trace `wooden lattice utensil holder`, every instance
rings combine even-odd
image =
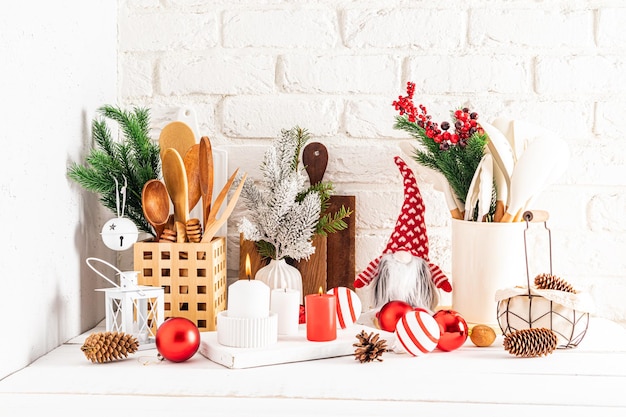
[[[165,319],[173,317],[184,317],[195,323],[201,332],[216,330],[217,314],[226,309],[227,277],[226,254],[226,241],[224,237],[217,237],[207,243],[177,243],[146,241],[134,243],[134,269],[139,272],[138,279],[139,284],[163,287],[165,295],[164,304]]]

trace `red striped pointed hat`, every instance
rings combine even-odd
[[[431,275],[436,287],[446,292],[450,292],[452,288],[448,279],[438,266],[431,263],[428,258],[429,246],[424,217],[425,206],[414,175],[412,171],[400,157],[396,156],[394,160],[403,177],[404,191],[404,202],[393,232],[383,254],[394,253],[400,251],[406,251],[417,257],[421,258],[428,262],[431,271]],[[361,288],[369,284],[378,273],[378,267],[382,255],[369,263],[366,269],[357,276],[354,283],[355,288]]]

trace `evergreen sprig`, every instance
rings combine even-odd
[[[308,131],[297,126],[289,130],[282,129],[280,136],[274,141],[266,153],[260,167],[264,178],[262,188],[258,187],[251,178],[246,180],[241,195],[249,214],[243,218],[239,229],[246,239],[255,241],[260,256],[275,259],[287,258],[298,260],[309,257],[315,250],[311,242],[315,235],[325,235],[345,229],[347,225],[344,219],[351,215],[352,211],[342,206],[336,213],[328,213],[329,200],[334,190],[332,182],[321,182],[305,187],[305,177],[300,166],[300,153],[310,137]]]
[[[460,201],[464,203],[473,177],[484,154],[484,150],[489,137],[484,133],[475,133],[469,137],[465,146],[452,146],[446,149],[441,149],[440,145],[427,136],[424,128],[409,120],[407,116],[396,116],[395,129],[404,130],[419,142],[421,148],[415,148],[413,158],[420,164],[440,172],[445,176],[454,192]]]
[[[87,190],[98,194],[103,205],[117,215],[116,190],[116,179],[121,187],[126,179],[127,189],[125,215],[142,231],[152,233],[150,225],[143,214],[141,195],[144,184],[151,179],[159,178],[161,169],[160,165],[159,146],[150,139],[149,134],[150,117],[148,108],[135,108],[130,112],[114,106],[106,105],[98,109],[100,116],[92,121],[92,136],[95,143],[86,158],[84,164],[73,162],[68,169],[68,177]],[[116,122],[124,136],[122,141],[114,140],[107,123],[106,118]]]

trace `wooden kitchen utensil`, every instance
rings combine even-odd
[[[176,149],[181,156],[185,156],[187,152],[196,142],[194,132],[187,124],[181,121],[174,121],[167,124],[162,130],[159,137],[160,156],[163,161],[165,151],[169,148]]]
[[[208,228],[216,219],[221,206],[227,195],[235,179],[239,169],[238,167],[233,173],[219,194],[216,198],[214,203],[210,206],[210,210],[205,224],[205,228]]]
[[[347,229],[328,234],[326,242],[326,254],[327,260],[326,277],[326,288],[343,287],[354,288],[353,285],[356,273],[355,260],[355,245],[356,223],[355,217],[356,203],[356,197],[351,195],[331,195],[329,202],[328,213],[336,213],[342,206],[352,211],[351,215],[344,220],[347,225]],[[302,157],[302,161],[309,176],[311,185],[322,181],[328,162],[328,151],[324,145],[316,141],[305,146]]]
[[[246,178],[248,174],[244,173],[237,188],[236,188],[231,197],[227,206],[222,214],[206,228],[202,237],[201,242],[206,243],[211,241],[217,232],[223,224],[225,224],[229,217],[232,213],[238,200]]]
[[[165,184],[169,195],[174,207],[174,217],[175,221],[179,221],[186,225],[188,220],[189,212],[188,187],[187,177],[183,160],[177,150],[173,148],[167,148],[163,154],[162,171]]]
[[[200,140],[199,149],[199,170],[200,188],[202,203],[202,221],[205,228],[207,227],[207,223],[212,203],[212,195],[214,184],[214,170],[213,163],[212,148],[210,140],[207,136],[203,136]]]
[[[168,222],[170,207],[170,199],[165,185],[159,179],[153,179],[146,182],[142,190],[142,207],[145,218],[151,224],[154,229],[156,237],[156,240],[158,240]]]
[[[193,144],[188,150],[184,156],[183,160],[188,183],[188,201],[189,209],[192,210],[198,203],[201,197],[200,181],[199,152],[200,144]]]

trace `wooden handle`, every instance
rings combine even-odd
[[[316,142],[306,145],[303,151],[302,161],[309,176],[310,184],[313,185],[322,181],[328,162],[328,155],[327,148],[322,143]]]
[[[523,213],[522,217],[522,221],[535,222],[546,222],[549,218],[549,214],[547,211],[543,210],[528,210]]]

